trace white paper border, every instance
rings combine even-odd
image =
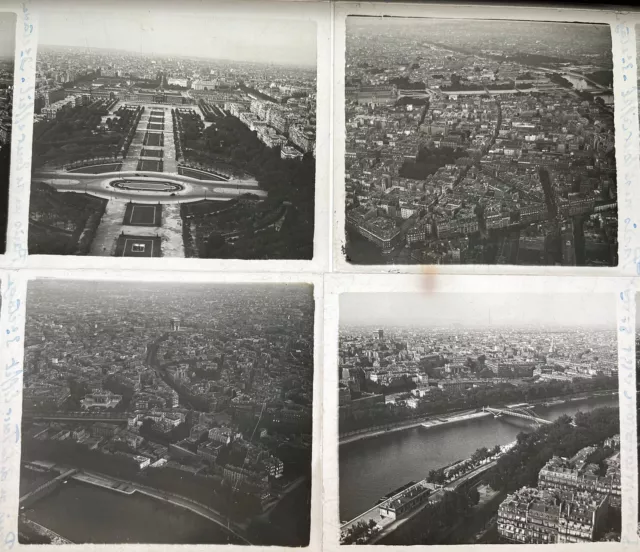
[[[0,257],[0,267],[17,267],[22,265],[26,259],[26,248],[28,224],[28,204],[31,175],[31,141],[33,129],[35,66],[37,43],[37,25],[34,14],[32,13],[30,0],[23,2],[8,0],[0,9],[15,12],[17,17],[15,47],[14,89],[12,120],[12,130],[7,231],[6,250]]]
[[[324,467],[324,551],[334,551],[348,549],[339,544],[340,530],[339,507],[338,374],[339,296],[343,293],[374,292],[383,293],[449,293],[454,294],[477,293],[609,293],[617,303],[618,335],[619,395],[630,397],[620,401],[621,436],[626,436],[621,446],[623,494],[622,501],[622,543],[596,543],[580,544],[592,550],[626,550],[637,549],[639,542],[637,532],[637,504],[638,476],[635,459],[635,439],[627,438],[630,433],[635,434],[635,362],[633,302],[637,282],[630,278],[604,278],[582,277],[565,278],[526,276],[443,275],[334,274],[325,277],[325,334],[324,352],[325,358],[323,439]],[[501,544],[500,550],[520,550],[538,546],[555,550],[576,550],[571,544],[539,545]],[[417,546],[355,545],[357,549],[366,548],[372,550],[381,548],[407,551]],[[496,545],[456,545],[455,550],[488,550]],[[451,551],[452,545],[432,545],[424,548],[438,552]],[[624,356],[619,352],[626,349]]]
[[[413,4],[361,3],[347,2],[336,4],[335,19],[335,37],[333,65],[334,96],[333,127],[334,184],[333,265],[338,272],[385,273],[472,274],[569,275],[614,276],[638,274],[638,262],[640,258],[640,224],[634,227],[634,220],[640,219],[640,198],[637,192],[640,167],[637,154],[638,150],[637,108],[634,100],[624,113],[619,104],[623,98],[635,97],[636,80],[635,61],[622,63],[623,43],[630,44],[635,55],[635,43],[633,28],[634,19],[627,13],[592,9],[534,8],[529,7],[437,4]],[[436,18],[591,22],[609,24],[612,32],[612,50],[614,65],[614,112],[618,197],[618,225],[619,263],[617,267],[571,267],[496,265],[359,265],[347,263],[343,251],[345,244],[345,191],[344,186],[345,158],[345,71],[346,17],[363,15]],[[629,121],[634,121],[633,129],[629,131]],[[631,150],[637,153],[633,156],[628,155]],[[627,195],[625,190],[633,190]]]
[[[167,0],[99,0],[93,3],[79,0],[28,0],[28,12],[32,27],[29,37],[29,57],[33,59],[25,67],[24,76],[16,67],[15,84],[21,83],[20,108],[14,100],[14,131],[12,151],[12,167],[8,247],[0,266],[16,268],[113,269],[147,270],[151,269],[185,271],[296,271],[321,272],[330,268],[330,243],[328,239],[331,213],[330,204],[330,111],[331,89],[330,69],[331,57],[331,5],[325,2],[238,0],[212,0],[209,4],[195,0],[184,0],[178,3]],[[39,7],[60,10],[83,10],[90,12],[98,8],[125,9],[135,10],[170,11],[178,13],[200,13],[215,16],[234,18],[305,20],[316,23],[317,81],[316,126],[316,165],[314,235],[314,254],[312,260],[261,260],[178,258],[146,258],[48,255],[27,255],[28,208],[31,179],[31,146],[37,39],[37,29],[48,23],[39,16]],[[17,120],[24,121],[24,127],[18,135],[16,126]],[[25,46],[16,44],[17,60]],[[20,139],[24,149],[19,154],[18,149]],[[22,6],[16,3],[18,9],[22,11]]]
[[[170,546],[172,550],[218,547],[227,550],[249,550],[283,552],[292,550],[296,547],[255,545],[248,546],[239,545],[127,544],[118,544],[22,545],[17,542],[17,526],[19,507],[20,442],[14,441],[14,431],[21,424],[23,344],[25,332],[25,305],[29,282],[38,279],[57,280],[157,282],[167,283],[169,274],[161,271],[135,272],[131,271],[67,270],[38,270],[28,269],[19,271],[1,271],[3,299],[2,303],[1,344],[3,348],[3,368],[0,372],[0,386],[3,392],[0,410],[3,416],[2,448],[0,454],[0,470],[6,469],[7,476],[0,486],[0,492],[6,492],[6,498],[0,504],[0,514],[4,516],[0,528],[0,542],[4,541],[11,532],[15,537],[15,542],[10,549],[77,552],[81,550],[134,550],[144,552],[165,549]],[[309,546],[303,549],[313,552],[322,550],[322,404],[323,390],[322,383],[323,281],[321,275],[308,273],[299,274],[285,273],[220,273],[184,272],[175,277],[176,284],[201,284],[204,288],[208,284],[313,284],[314,306],[314,363],[313,396],[311,520]],[[15,368],[6,369],[13,359],[19,363]]]
[[[312,515],[310,548],[332,550],[339,546],[337,463],[337,363],[338,293],[342,291],[486,291],[550,291],[554,292],[607,291],[618,294],[621,435],[627,436],[623,441],[623,543],[596,543],[587,545],[590,549],[637,550],[637,490],[635,362],[635,303],[640,281],[629,277],[640,275],[640,175],[635,24],[640,22],[640,13],[605,10],[423,4],[333,2],[329,1],[211,0],[209,11],[223,8],[236,15],[249,11],[254,17],[254,9],[273,18],[317,18],[318,90],[314,261],[223,261],[192,259],[125,259],[92,257],[32,256],[26,259],[33,103],[38,24],[36,7],[46,0],[4,0],[0,10],[17,13],[16,60],[9,220],[6,255],[0,255],[0,288],[3,298],[0,319],[0,411],[3,415],[3,437],[0,441],[0,469],[12,468],[0,487],[8,496],[1,504],[0,547],[8,548],[3,541],[17,513],[19,447],[12,446],[7,435],[19,420],[22,385],[19,398],[5,392],[16,375],[9,359],[22,359],[22,343],[10,340],[24,335],[24,311],[27,279],[37,277],[84,279],[116,279],[199,282],[311,282],[315,284],[315,344]],[[401,265],[391,266],[349,265],[341,254],[344,235],[344,74],[345,16],[385,14],[400,16],[451,17],[599,22],[611,25],[614,74],[616,155],[619,208],[619,264],[618,268],[488,266],[484,265],[438,266]],[[153,550],[164,549],[166,545],[80,545],[84,548]],[[94,0],[93,4],[116,7],[127,0]],[[192,0],[179,3],[180,12],[200,3]],[[155,0],[152,9],[161,10],[170,0]],[[28,545],[30,549],[49,550],[49,545]],[[171,545],[172,549],[190,548],[194,545]],[[334,268],[343,275],[326,274]],[[393,277],[397,272],[416,273]],[[7,422],[8,407],[13,409]]]

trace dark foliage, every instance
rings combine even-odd
[[[616,377],[599,377],[592,380],[584,380],[573,382],[562,382],[558,381],[525,383],[517,385],[502,383],[486,388],[474,388],[461,392],[450,393],[434,388],[430,392],[428,400],[421,401],[415,409],[397,405],[384,405],[359,412],[354,416],[341,420],[340,432],[355,431],[373,427],[384,426],[430,415],[437,415],[455,411],[514,403],[533,402],[582,393],[588,393],[601,390],[616,390],[618,385]],[[380,389],[369,389],[370,382],[365,381],[364,391],[383,391]]]
[[[584,447],[604,440],[620,431],[618,408],[604,407],[586,413],[578,412],[573,419],[575,427],[571,425],[572,419],[568,416],[562,416],[550,425],[545,425],[530,433],[520,433],[517,438],[517,445],[497,461],[496,466],[487,472],[484,479],[493,489],[508,492],[512,492],[524,486],[536,486],[539,471],[552,456],[571,457]]]

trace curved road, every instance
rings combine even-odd
[[[245,193],[250,193],[263,198],[267,196],[266,192],[260,189],[257,182],[237,180],[225,181],[205,181],[181,175],[146,171],[126,171],[95,174],[72,173],[55,171],[40,171],[35,174],[33,180],[42,181],[62,192],[88,193],[95,196],[107,199],[118,199],[127,201],[171,203],[188,202],[193,202],[205,199],[231,199]],[[173,192],[162,192],[125,190],[112,187],[109,183],[124,179],[144,185],[145,182],[160,181],[182,184],[184,190]]]

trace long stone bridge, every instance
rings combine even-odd
[[[77,469],[73,468],[62,473],[53,479],[46,482],[23,496],[19,500],[19,504],[21,508],[25,508],[54,490],[63,482],[74,476],[78,471]]]

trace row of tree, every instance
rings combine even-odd
[[[486,447],[481,447],[476,450],[469,459],[458,463],[453,466],[430,470],[426,481],[438,484],[443,484],[448,480],[454,479],[466,473],[479,466],[483,461],[496,456],[500,453],[501,449],[500,445],[496,445],[491,450]]]
[[[494,489],[503,492],[512,492],[524,486],[536,486],[539,471],[553,455],[570,457],[584,447],[599,442],[619,432],[619,414],[617,408],[602,408],[586,413],[577,413],[574,418],[575,427],[571,425],[571,418],[567,416],[561,417],[552,424],[544,426],[533,432],[519,434],[514,448],[499,458],[495,467],[489,469],[482,479]],[[469,522],[473,506],[479,502],[479,494],[475,486],[467,490],[460,488],[453,492],[445,492],[441,501],[428,505],[412,519],[408,521],[391,534],[381,540],[380,544],[408,545],[415,544],[429,545],[442,543],[459,528]],[[612,519],[606,524],[619,530],[619,510],[614,509]],[[479,449],[475,452],[478,458],[491,452]]]
[[[368,522],[363,520],[357,522],[352,525],[345,531],[343,533],[341,537],[341,544],[354,544],[365,543],[379,530],[376,522],[371,518]]]
[[[496,490],[510,493],[525,486],[536,486],[539,472],[546,463],[554,456],[571,457],[584,447],[598,443],[620,432],[619,417],[619,408],[603,407],[586,413],[578,412],[573,419],[566,415],[559,418],[551,424],[545,425],[530,433],[523,432],[518,435],[516,446],[498,459],[496,465],[485,474],[484,481]]]
[[[30,224],[29,241],[29,253],[34,254],[87,254],[93,237],[106,208],[107,200],[84,194],[58,192],[49,185],[35,180],[32,185],[30,203],[30,213],[32,220]],[[73,228],[71,233],[66,228]]]
[[[252,131],[235,116],[219,117],[214,124],[205,129],[203,136],[202,151],[189,151],[185,153],[189,160],[196,162],[223,162],[255,176],[263,190],[268,191],[268,197],[261,205],[262,211],[272,212],[285,203],[290,205],[284,222],[279,229],[244,234],[237,238],[224,254],[226,258],[273,259],[311,259],[313,254],[314,208],[315,188],[315,158],[309,152],[300,160],[280,158],[280,148],[269,148],[259,140],[256,133]],[[203,254],[217,256],[222,254],[214,250]]]
[[[617,390],[617,377],[602,376],[592,379],[578,380],[574,382],[560,381],[541,382],[537,381],[521,382],[517,385],[509,383],[499,383],[490,387],[476,387],[462,391],[448,392],[434,387],[430,388],[428,396],[418,402],[416,409],[401,405],[381,404],[370,409],[354,411],[350,416],[341,420],[340,431],[344,433],[373,427],[386,426],[430,415],[439,415],[461,410],[481,408],[485,406],[527,402],[528,403],[583,393],[587,394],[599,391]],[[369,392],[370,381],[364,379],[364,391]]]
[[[49,162],[60,165],[88,158],[103,157],[114,157],[118,155],[125,155],[135,134],[135,128],[140,118],[142,109],[133,110],[121,108],[115,113],[116,117],[109,118],[105,124],[107,130],[99,131],[103,117],[109,112],[105,109],[97,110],[89,106],[66,106],[57,112],[55,119],[36,123],[34,127],[33,150],[33,168],[38,168]]]

